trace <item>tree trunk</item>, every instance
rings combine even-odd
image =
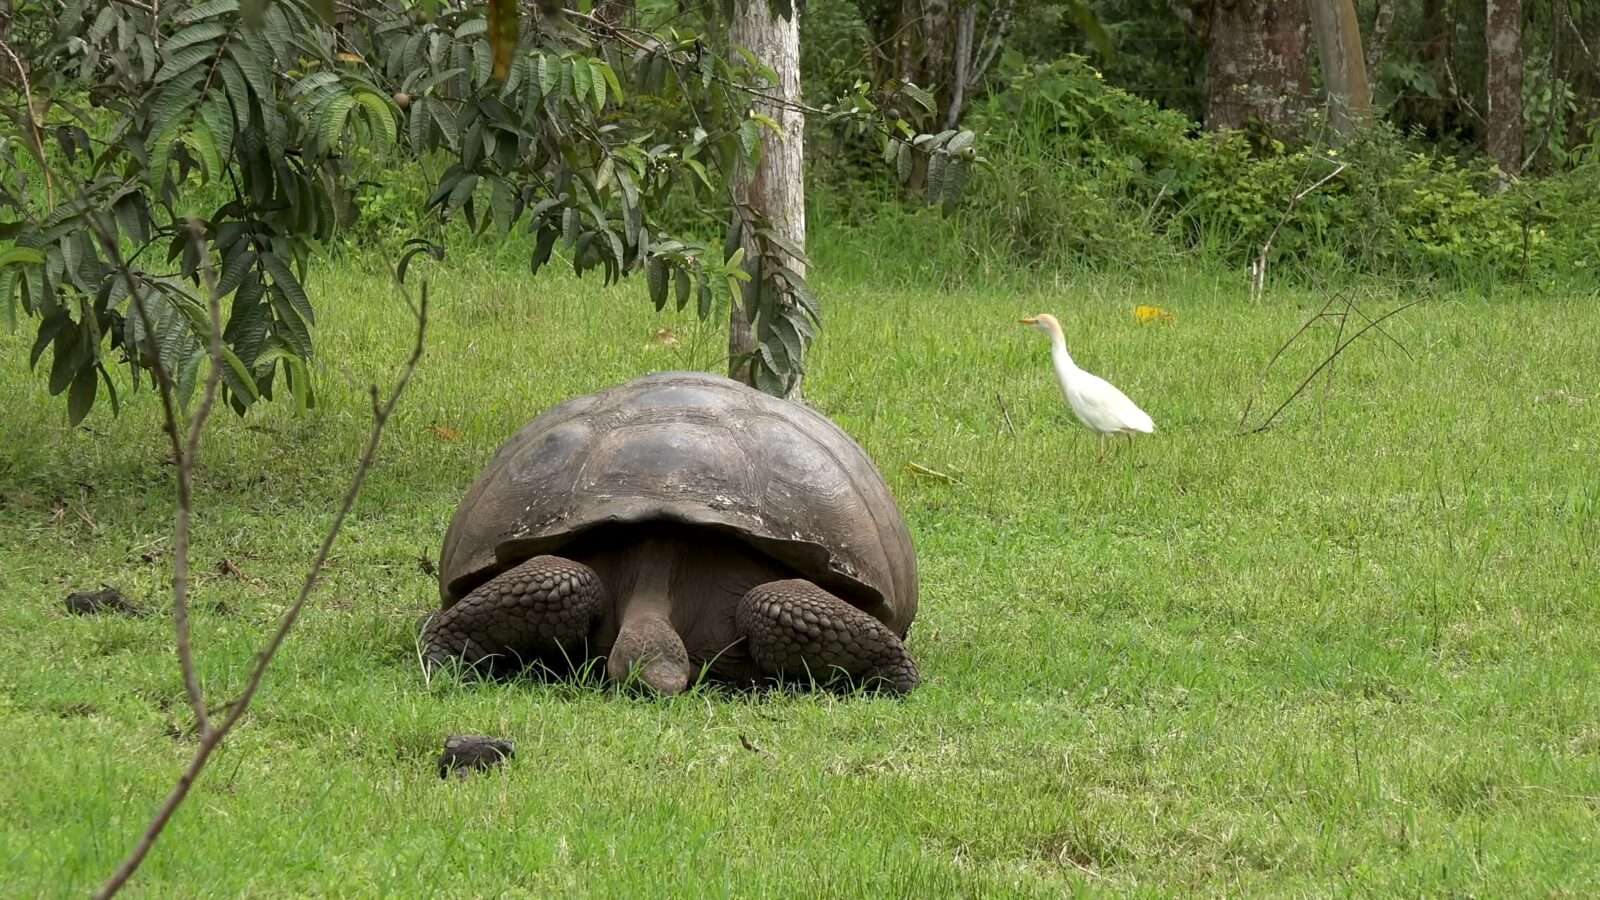
[[[1345,137],[1371,119],[1371,94],[1353,0],[1310,0],[1312,19],[1330,103],[1329,121],[1335,135]]]
[[[1523,62],[1522,55],[1522,0],[1487,0],[1486,34],[1487,48],[1486,79],[1486,150],[1506,175],[1515,175],[1521,171],[1523,148],[1522,95]]]
[[[1256,121],[1277,137],[1295,135],[1310,104],[1312,89],[1307,62],[1310,46],[1310,26],[1303,0],[1221,0],[1213,4],[1203,23],[1194,19],[1205,10],[1190,5],[1191,15],[1186,19],[1196,31],[1207,36],[1207,91],[1206,128],[1213,129],[1241,128]]]
[[[755,109],[780,123],[782,138],[764,130],[760,163],[753,168],[741,165],[734,189],[735,208],[746,207],[765,220],[776,233],[803,252],[805,244],[805,217],[803,169],[803,115],[798,109],[763,101],[755,104]],[[776,72],[780,83],[768,92],[792,103],[800,103],[799,64],[799,3],[792,18],[786,21],[772,11],[769,0],[746,0],[732,23],[730,39],[734,46],[747,48],[756,58]],[[730,376],[746,383],[754,383],[747,356],[757,350],[754,330],[755,294],[752,289],[741,302],[731,303],[729,340]],[[751,286],[762,281],[758,266],[759,254],[753,229],[746,223],[743,239]],[[804,263],[788,257],[785,264],[804,277]],[[797,378],[790,389],[790,397],[799,396],[800,384]]]

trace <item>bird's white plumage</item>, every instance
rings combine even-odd
[[[1153,420],[1120,390],[1104,379],[1080,368],[1073,361],[1067,349],[1063,332],[1053,316],[1042,314],[1021,321],[1051,335],[1052,359],[1055,374],[1070,408],[1083,424],[1101,436],[1120,434],[1153,433],[1155,429]]]

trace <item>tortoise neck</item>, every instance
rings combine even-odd
[[[640,540],[630,558],[634,561],[632,582],[627,591],[620,596],[623,606],[619,612],[624,620],[644,616],[658,616],[670,619],[673,585],[686,555],[687,543],[681,540],[655,535],[647,535]]]

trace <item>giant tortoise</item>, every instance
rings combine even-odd
[[[613,680],[636,678],[660,693],[677,693],[701,670],[716,680],[750,685],[773,679],[908,692],[920,677],[903,641],[917,609],[918,579],[913,543],[889,489],[863,449],[830,420],[807,407],[762,393],[729,379],[702,373],[666,372],[647,376],[560,404],[532,420],[501,447],[462,499],[443,542],[439,570],[442,610],[423,628],[424,653],[429,668],[457,660],[476,670],[517,671],[533,663],[556,669],[603,657]]]

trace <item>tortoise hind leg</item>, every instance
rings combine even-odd
[[[535,659],[555,665],[565,661],[577,663],[586,658],[584,643],[604,606],[605,592],[598,575],[586,565],[557,556],[539,556],[530,559],[482,584],[430,621],[422,633],[425,667],[430,671],[453,660],[493,672],[518,669]]]
[[[902,641],[882,622],[808,581],[795,579],[762,583],[745,594],[736,608],[736,629],[748,639],[750,652],[759,667],[771,675],[814,678],[819,683],[837,682],[842,674],[849,681],[898,694],[908,693],[919,683],[919,674]]]

